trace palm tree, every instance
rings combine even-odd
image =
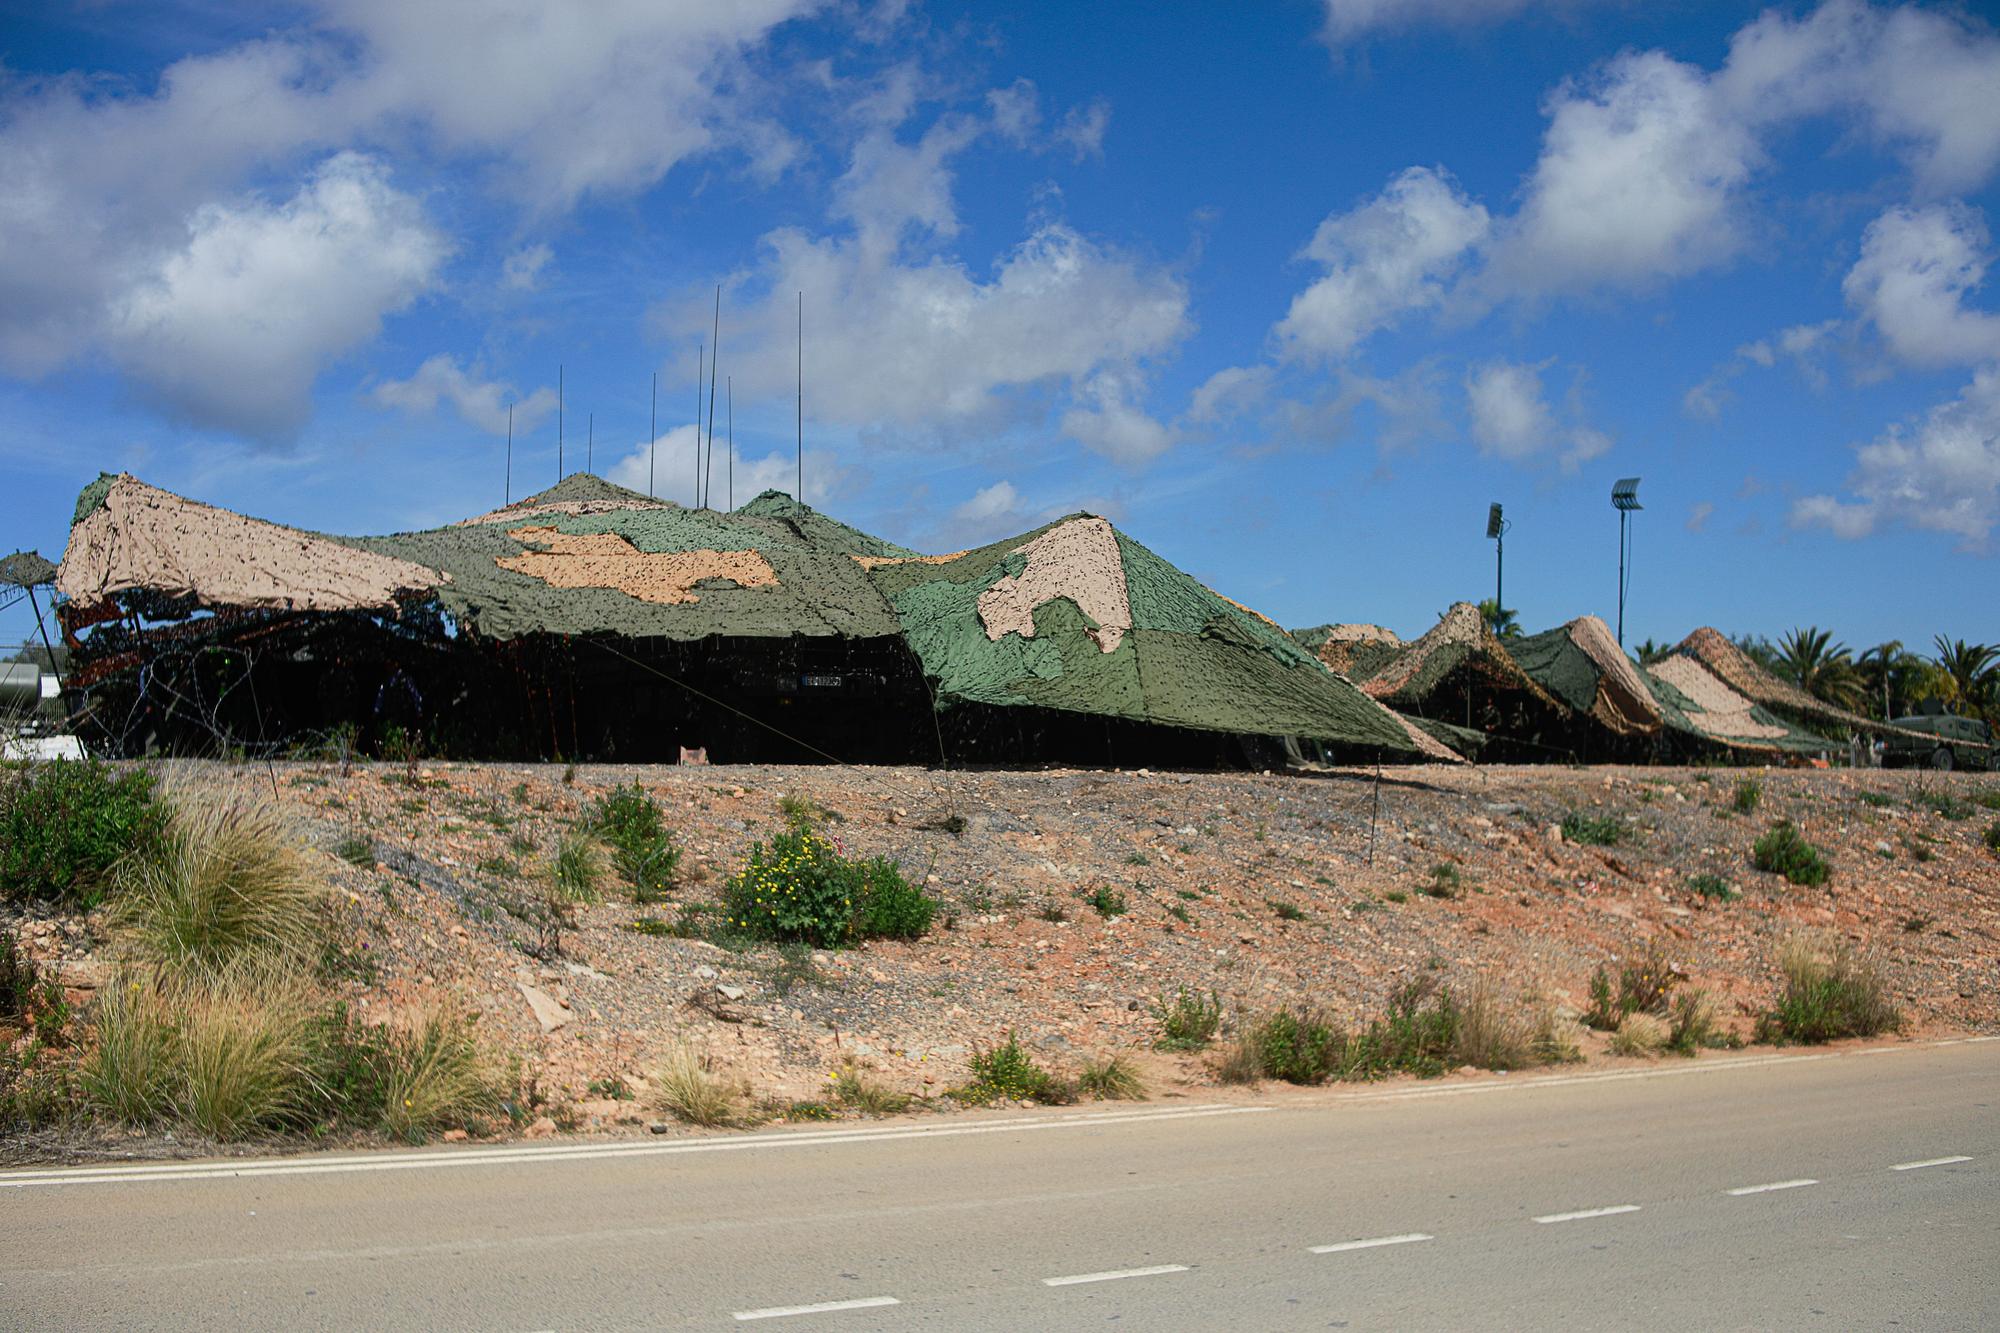
[[[1504,638],[1520,636],[1522,632],[1514,609],[1500,607],[1496,599],[1482,599],[1478,604],[1479,613],[1493,633]]]
[[[1830,632],[1812,626],[1793,629],[1780,641],[1776,672],[1819,700],[1845,707],[1852,707],[1858,700],[1860,685],[1848,647],[1832,642]]]
[[[1901,640],[1890,640],[1873,646],[1862,653],[1856,661],[1857,673],[1868,692],[1871,704],[1879,692],[1883,720],[1898,716],[1894,704],[1898,688],[1904,685],[1910,667],[1921,660],[1907,652]],[[1907,698],[1907,690],[1902,690],[1903,695]]]
[[[1731,639],[1733,645],[1758,665],[1775,674],[1780,674],[1778,649],[1763,635],[1744,634]]]
[[[1937,668],[1949,685],[1951,702],[1956,705],[1955,711],[1965,714],[1987,711],[2000,695],[2000,645],[1971,644],[1963,640],[1947,640],[1942,634],[1934,637]]]
[[[1644,665],[1654,664],[1669,654],[1672,649],[1649,638],[1638,644],[1635,650],[1639,662]]]

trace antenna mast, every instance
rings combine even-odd
[[[727,503],[729,508],[733,513],[733,465],[734,457],[733,434],[733,376],[725,379],[727,407],[727,446],[728,450],[727,491]]]
[[[709,480],[712,474],[713,434],[716,399],[716,382],[719,359],[719,330],[720,284],[717,284],[712,340],[717,343],[717,356],[709,359],[709,377],[707,462],[703,470],[702,483],[703,507],[707,506],[709,494]]]
[[[798,293],[797,389],[796,412],[797,444],[797,502],[804,505],[803,486],[803,383],[803,290]]]
[[[701,412],[701,382],[705,373],[705,345],[698,343],[697,396],[697,411],[696,416],[694,489],[692,493],[694,506],[699,507]]]
[[[559,484],[563,477],[563,368],[559,363],[559,392],[558,397],[559,431],[558,477]]]
[[[648,494],[649,498],[655,498],[654,468],[657,440],[657,370],[652,375],[651,386],[651,420],[649,430],[649,455]]]
[[[511,442],[513,426],[513,405],[510,401],[508,408],[508,414],[504,504],[511,504]]]

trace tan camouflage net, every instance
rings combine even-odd
[[[1057,599],[1069,599],[1097,625],[1091,636],[1102,653],[1114,652],[1133,623],[1124,566],[1114,530],[1106,520],[1092,516],[1066,521],[1016,549],[1016,554],[1026,557],[1027,566],[1019,576],[1004,576],[978,597],[978,612],[988,640],[997,640],[1012,632],[1029,639],[1035,637],[1034,610]]]
[[[1691,657],[1671,655],[1648,668],[1649,674],[1679,691],[1698,711],[1684,709],[1690,722],[1705,732],[1727,738],[1774,740],[1791,735],[1787,728],[1759,720],[1753,714],[1754,702],[1737,693]]]
[[[706,579],[726,580],[742,588],[776,585],[777,576],[762,554],[755,551],[700,550],[668,553],[643,552],[615,533],[570,534],[553,527],[528,526],[509,530],[509,535],[534,548],[516,556],[495,558],[499,567],[536,578],[554,587],[611,589],[643,601],[664,605],[689,604],[700,600],[693,588]]]

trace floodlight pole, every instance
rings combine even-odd
[[[1634,477],[1617,480],[1612,490],[1611,501],[1620,516],[1619,547],[1617,641],[1622,649],[1623,619],[1627,588],[1629,556],[1629,514],[1642,507],[1637,498],[1637,491],[1641,478]]]
[[[1626,553],[1628,538],[1629,511],[1619,508],[1620,528],[1619,551],[1618,600],[1617,629],[1616,634],[1618,644],[1622,647],[1623,618],[1626,588]]]

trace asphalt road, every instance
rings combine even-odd
[[[8,1327],[593,1329],[682,1327],[1039,1329],[1050,1328],[2000,1328],[2000,1040],[1812,1056],[1711,1057],[1630,1074],[1527,1077],[1278,1098],[1250,1107],[1168,1103],[1011,1117],[969,1115],[728,1137],[0,1173],[0,1323]]]

